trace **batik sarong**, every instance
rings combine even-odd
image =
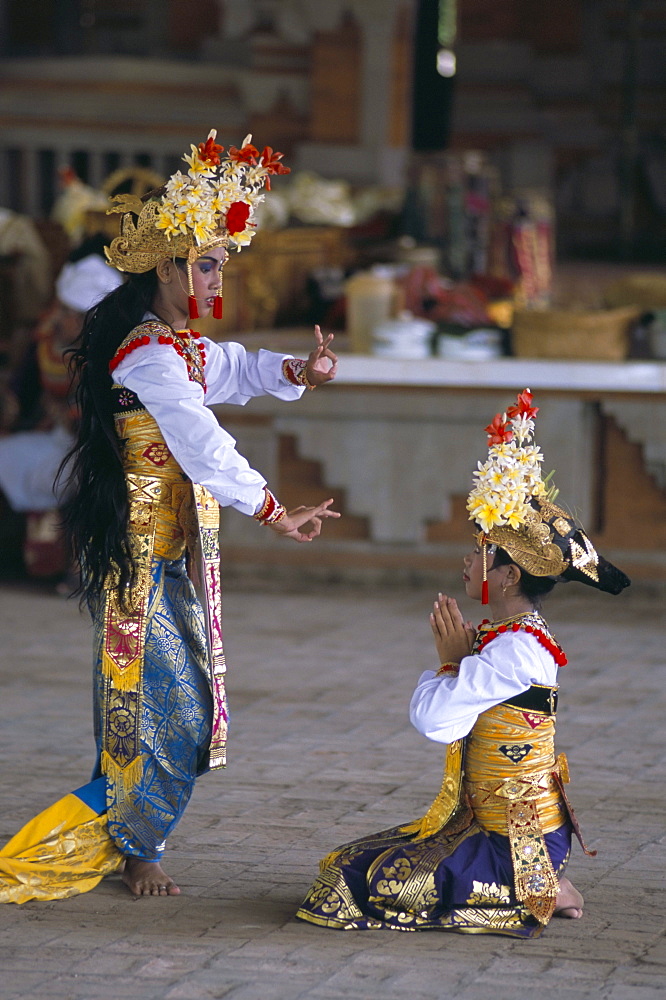
[[[572,828],[580,835],[562,787],[569,777],[565,756],[554,757],[555,690],[534,685],[528,693],[538,708],[504,702],[481,714],[467,737],[447,745],[442,787],[424,818],[342,845],[322,860],[320,872],[297,915],[304,920],[334,929],[447,930],[465,933],[493,933],[519,937],[537,937],[553,915],[561,875],[570,853]]]
[[[0,850],[0,903],[22,903],[32,900],[49,900],[65,898],[88,891],[96,886],[104,876],[114,873],[122,866],[123,856],[109,835],[107,827],[105,778],[100,778],[63,797],[31,820]]]
[[[396,827],[345,845],[315,881],[297,915],[304,920],[333,929],[350,930],[382,929],[403,931],[444,930],[468,933],[492,933],[525,938],[537,936],[544,927],[517,898],[513,887],[514,877],[509,839],[499,834],[482,830],[473,820],[459,830],[460,820],[456,820],[425,839],[404,833],[404,827]],[[570,826],[566,824],[544,837],[553,868],[558,874],[563,870],[569,855],[571,840]]]
[[[212,698],[207,674],[208,653],[203,613],[185,569],[185,558],[172,561],[154,560],[153,577],[146,618],[139,742],[140,774],[130,787],[112,774],[107,775],[108,830],[122,852],[149,860],[158,860],[164,849],[164,842],[184,812],[197,777],[208,770],[212,714]],[[101,610],[94,617],[97,664],[95,684],[95,730],[98,752],[102,752],[102,735],[111,713],[118,740],[122,738],[123,708],[108,711],[110,682],[100,667],[104,638],[104,616]]]

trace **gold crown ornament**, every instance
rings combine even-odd
[[[615,595],[631,583],[626,575],[599,555],[584,531],[567,512],[553,502],[559,493],[541,473],[543,455],[534,442],[535,419],[539,408],[532,405],[532,392],[526,388],[505,413],[496,415],[487,427],[489,453],[485,463],[479,463],[473,475],[474,484],[467,501],[469,516],[479,527],[478,539],[483,555],[482,603],[488,604],[487,565],[487,546],[491,545],[503,548],[515,563],[529,574],[559,581],[577,580]]]
[[[247,135],[239,149],[231,145],[225,157],[223,147],[215,142],[217,130],[211,130],[205,143],[191,146],[191,152],[182,158],[189,166],[188,172],[176,171],[164,186],[140,198],[136,195],[124,194],[115,196],[106,214],[122,213],[121,232],[105,250],[108,262],[122,272],[142,273],[152,269],[164,258],[185,258],[187,265],[190,319],[199,318],[192,279],[192,264],[209,250],[217,246],[242,248],[250,243],[256,230],[253,220],[256,207],[265,197],[263,189],[270,190],[270,176],[291,172],[281,162],[283,154],[265,146],[261,153],[252,143],[252,135]],[[213,314],[217,319],[222,317],[222,290],[221,286],[214,304]]]

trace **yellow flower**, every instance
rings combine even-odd
[[[194,239],[197,244],[200,244],[205,242],[213,236],[211,229],[200,221],[194,220],[190,226]]]
[[[525,465],[536,465],[544,460],[540,449],[538,446],[528,446],[521,450],[519,457],[520,462]]]
[[[166,195],[169,197],[177,194],[190,183],[189,178],[184,175],[181,171],[177,171],[168,181],[166,187]]]
[[[193,178],[200,175],[206,177],[212,176],[215,172],[214,167],[200,158],[198,150],[196,146],[191,143],[191,155],[185,154],[182,159],[189,165],[189,175]]]
[[[519,501],[505,501],[501,507],[501,514],[506,524],[515,529],[519,528],[523,522],[524,518],[524,513],[525,507],[523,503]]]
[[[469,509],[473,519],[477,521],[484,532],[489,532],[494,525],[500,525],[504,523],[500,508],[496,498],[495,499],[492,495],[486,498],[481,498]]]
[[[505,443],[494,445],[489,449],[489,462],[491,462],[495,459],[510,461],[515,458],[515,444],[512,442],[505,442]]]
[[[497,490],[506,484],[505,473],[501,468],[496,468],[492,470],[489,470],[489,474],[487,478],[487,481],[490,486]]]
[[[246,246],[249,245],[255,233],[253,228],[248,227],[244,231],[230,235],[230,241],[234,243],[240,251],[242,246]]]
[[[179,228],[177,224],[170,214],[164,211],[160,211],[155,224],[156,228],[164,230],[166,234],[169,238],[178,234]]]

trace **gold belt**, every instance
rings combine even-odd
[[[471,794],[478,793],[483,793],[486,798],[493,796],[511,801],[520,800],[536,800],[553,791],[559,791],[559,786],[554,775],[559,775],[564,783],[568,783],[569,779],[567,760],[565,754],[560,754],[556,761],[551,767],[539,771],[523,773],[517,776],[509,776],[505,778],[489,781],[466,782],[466,787]]]
[[[479,805],[493,799],[503,801],[504,820],[509,841],[514,872],[516,896],[540,923],[547,924],[554,912],[559,883],[545,843],[544,834],[558,828],[565,819],[565,808],[561,793],[562,784],[570,780],[565,754],[560,754],[551,767],[501,779],[468,783],[467,788],[476,812],[475,799],[480,799]],[[541,816],[538,800],[548,800]]]

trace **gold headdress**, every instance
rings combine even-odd
[[[501,547],[519,567],[534,576],[562,580],[577,580],[611,593],[618,593],[631,582],[623,573],[598,554],[587,535],[568,513],[554,503],[557,492],[541,475],[542,453],[533,440],[535,418],[539,408],[532,406],[532,394],[527,388],[505,413],[496,415],[487,430],[490,455],[484,464],[479,463],[473,476],[474,485],[467,502],[470,519],[478,523],[484,560],[483,603],[487,603],[486,556],[488,543]]]
[[[235,245],[238,250],[250,243],[255,231],[252,220],[256,206],[264,199],[263,188],[270,190],[270,175],[288,173],[289,169],[280,162],[283,155],[266,146],[260,154],[248,134],[240,148],[230,147],[227,156],[221,156],[225,149],[215,142],[216,130],[211,130],[205,143],[191,146],[191,153],[182,157],[190,167],[186,174],[180,171],[171,176],[164,187],[150,193],[142,199],[132,194],[117,194],[108,213],[122,213],[121,232],[105,250],[109,263],[122,272],[142,273],[152,269],[164,258],[185,258],[187,262],[191,318],[197,318],[196,303],[193,293],[191,266],[198,258],[214,247]],[[215,303],[214,316],[221,318],[221,292]]]

